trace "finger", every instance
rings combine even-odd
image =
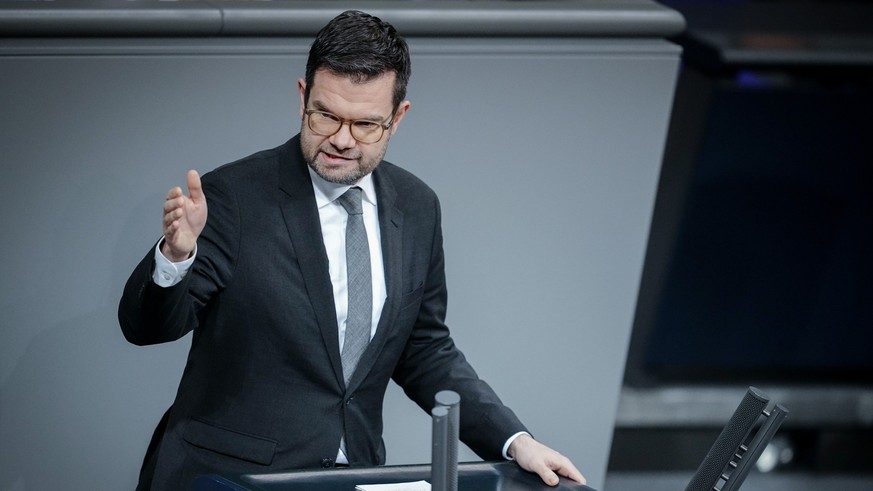
[[[571,479],[581,484],[586,484],[587,482],[585,478],[569,459],[560,454],[554,454],[545,458],[537,467],[535,471],[547,485],[556,486],[560,482],[558,475]]]
[[[554,470],[559,474],[573,480],[581,484],[587,484],[587,480],[577,468],[571,463],[567,462],[566,464]]]
[[[586,480],[579,470],[575,466],[572,461],[562,454],[557,453],[546,460],[545,465],[559,475],[569,478],[582,484],[586,484]]]
[[[555,486],[559,483],[559,479],[558,475],[546,466],[543,466],[537,469],[537,474],[539,475],[543,482],[550,486]]]
[[[179,197],[183,195],[183,193],[181,187],[176,186],[169,190],[168,194],[167,195],[166,200],[171,200]]]
[[[163,205],[163,209],[165,214],[170,212],[184,207],[185,198],[181,196],[173,198],[169,198],[165,201]]]
[[[196,170],[189,170],[187,174],[187,180],[188,192],[190,199],[196,203],[203,201],[204,197],[200,177]]]
[[[163,223],[168,227],[174,223],[178,221],[178,219],[182,217],[183,213],[182,209],[178,208],[173,209],[168,211],[164,214],[163,219]]]

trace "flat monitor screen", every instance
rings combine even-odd
[[[640,303],[650,308],[638,310],[627,373],[628,384],[707,382],[711,383],[873,383],[873,85],[873,77],[847,80],[824,80],[813,77],[784,77],[771,84],[754,73],[738,73],[733,81],[717,81],[701,121],[674,121],[669,137],[674,147],[685,145],[692,164],[680,189],[682,205],[666,215],[656,210],[651,235],[672,233],[662,254],[648,255],[646,271],[661,270],[657,278],[643,276]],[[664,163],[666,176],[674,156],[668,152]],[[659,268],[651,268],[650,261],[658,261]]]

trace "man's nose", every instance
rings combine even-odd
[[[351,122],[343,122],[340,127],[340,128],[331,138],[331,143],[336,147],[340,149],[352,148],[357,142],[351,133]]]

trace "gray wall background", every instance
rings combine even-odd
[[[6,40],[0,47],[0,257],[0,490],[91,489],[132,489],[151,430],[173,398],[190,340],[142,349],[125,343],[116,321],[117,300],[129,272],[160,234],[160,205],[168,188],[183,183],[186,169],[205,171],[263,148],[280,145],[299,129],[296,79],[302,75],[310,39],[239,39],[203,40]],[[570,456],[595,488],[602,488],[678,62],[678,49],[664,41],[604,39],[417,39],[409,39],[413,52],[412,109],[391,144],[387,158],[418,174],[442,196],[450,301],[448,321],[456,339],[479,372],[542,440]],[[429,462],[430,419],[392,386],[386,398],[386,442],[390,464]]]

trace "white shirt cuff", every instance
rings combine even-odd
[[[173,286],[181,282],[189,270],[194,261],[197,251],[196,245],[191,257],[179,263],[175,263],[166,258],[162,253],[160,249],[164,239],[163,237],[158,243],[155,249],[155,267],[153,275],[153,280],[156,285],[166,288]]]
[[[508,453],[509,448],[514,440],[518,437],[522,435],[526,435],[530,436],[528,432],[522,431],[513,435],[508,439],[503,447],[502,452],[503,457],[507,460],[514,460]]]

